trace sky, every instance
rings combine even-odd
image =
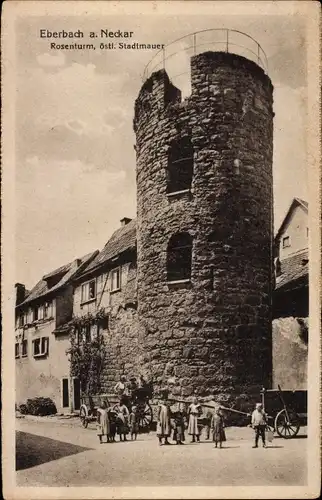
[[[226,16],[192,15],[150,17],[144,14],[133,16],[74,16],[59,18],[52,16],[20,18],[17,22],[16,38],[15,167],[16,207],[16,280],[30,288],[46,273],[91,251],[101,249],[125,216],[133,218],[136,214],[135,160],[133,122],[134,102],[141,86],[144,67],[157,52],[152,50],[56,51],[50,49],[50,40],[40,38],[39,29],[75,31],[79,28],[85,33],[102,29],[129,31],[135,32],[131,42],[165,44],[189,33],[212,28],[228,28],[245,32],[259,42],[268,57],[269,75],[274,86],[274,151],[273,166],[275,230],[278,228],[293,198],[298,197],[307,200],[307,167],[305,138],[307,101],[305,30],[300,16]],[[169,62],[169,72],[185,67],[189,56],[183,52],[176,63]],[[92,43],[87,37],[76,41],[80,43]]]

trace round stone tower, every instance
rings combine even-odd
[[[191,96],[181,102],[181,91],[171,83],[165,70],[154,72],[144,83],[135,104],[134,130],[136,134],[137,183],[138,310],[144,354],[144,367],[154,380],[156,390],[166,385],[169,378],[176,378],[175,393],[182,396],[215,394],[222,402],[233,403],[240,394],[257,394],[263,386],[270,388],[272,365],[271,324],[273,200],[272,191],[273,118],[272,103],[273,88],[270,79],[256,63],[237,55],[226,52],[205,52],[191,58]]]

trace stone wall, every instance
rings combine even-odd
[[[273,142],[272,83],[255,63],[236,55],[210,52],[193,57],[191,61],[192,95],[181,103],[180,91],[171,84],[165,71],[156,72],[144,84],[135,103],[134,129],[136,134],[137,170],[137,197],[138,309],[141,335],[144,341],[144,365],[156,383],[156,389],[164,385],[170,376],[176,376],[177,392],[189,396],[195,389],[202,395],[213,393],[226,402],[240,394],[256,392],[263,386],[271,386],[271,365],[272,209],[272,160]],[[194,152],[193,180],[190,192],[167,195],[167,156],[172,140],[190,134]],[[193,238],[191,281],[179,284],[168,283],[166,268],[167,245],[172,234],[188,231]]]

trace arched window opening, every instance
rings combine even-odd
[[[190,136],[184,136],[172,142],[168,156],[168,177],[167,192],[171,193],[189,189],[191,188],[193,172],[193,149]]]
[[[189,233],[179,233],[172,236],[169,241],[168,245],[167,258],[167,277],[168,281],[176,281],[183,280],[192,278],[191,277],[192,243],[192,238]]]

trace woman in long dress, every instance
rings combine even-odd
[[[157,425],[157,435],[159,439],[159,444],[162,445],[162,440],[164,437],[164,444],[169,446],[168,438],[171,433],[171,414],[170,405],[169,401],[165,400],[159,404],[158,412]]]
[[[191,442],[200,441],[200,431],[198,427],[198,417],[200,417],[202,413],[202,409],[197,397],[195,397],[192,404],[190,404],[188,412],[189,416],[188,430],[188,434],[192,436],[192,440]]]
[[[103,401],[97,410],[97,434],[99,438],[100,444],[102,444],[102,439],[104,435],[106,438],[106,442],[108,442],[110,433],[110,429],[108,411],[107,405],[105,401]]]
[[[222,448],[222,442],[226,441],[226,438],[224,428],[224,420],[220,408],[217,408],[212,418],[211,425],[213,439],[213,443],[214,441],[216,449],[219,443],[219,448]]]
[[[117,412],[117,431],[120,437],[120,441],[127,441],[126,435],[128,434],[129,430],[128,422],[129,418],[129,411],[127,407],[124,402],[124,398],[123,396],[120,400],[120,404],[118,405],[116,410]]]

